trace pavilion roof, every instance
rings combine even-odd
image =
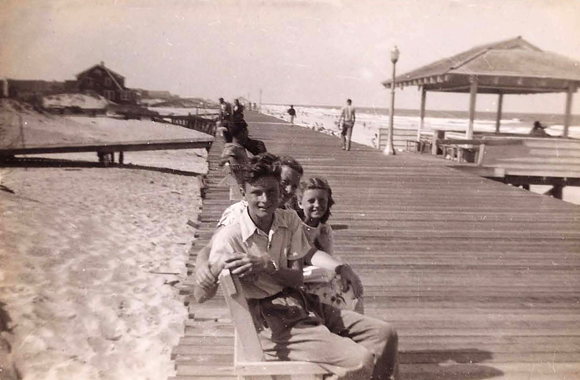
[[[567,91],[570,86],[578,87],[580,83],[580,63],[571,59],[555,53],[544,51],[526,41],[521,36],[509,40],[478,46],[456,55],[442,59],[396,77],[395,84],[400,87],[416,85],[423,86],[430,91],[469,92],[471,78],[477,77],[479,83],[477,92],[488,93],[529,93],[562,92]],[[382,83],[385,87],[390,87],[392,80],[387,80]]]

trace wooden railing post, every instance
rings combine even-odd
[[[445,130],[440,130],[434,129],[436,130],[433,130],[432,142],[431,151],[432,155],[437,155],[438,151],[438,140],[443,139],[445,134]]]

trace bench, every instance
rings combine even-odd
[[[417,131],[414,129],[394,129],[393,140],[393,145],[394,149],[400,151],[404,150],[409,151],[416,151],[420,152],[423,150],[421,141],[417,141]],[[379,128],[377,134],[376,145],[378,150],[384,150],[387,144],[388,140],[388,128]]]
[[[331,373],[315,363],[298,361],[266,361],[261,346],[260,342],[248,304],[239,280],[236,276],[231,274],[229,270],[225,269],[220,273],[220,286],[229,308],[235,328],[234,371],[238,379],[269,380],[320,380]]]
[[[520,139],[487,139],[483,138],[481,139],[445,139],[437,140],[437,145],[443,149],[443,152],[451,152],[453,159],[461,160],[462,156],[469,162],[473,162],[480,166],[482,166],[486,148],[490,146],[509,146],[522,145],[523,141]],[[466,154],[471,154],[471,157],[467,157]]]

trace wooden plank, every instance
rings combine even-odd
[[[317,364],[316,363],[284,361],[271,361],[267,362],[237,362],[235,368],[235,372],[243,376],[249,376],[256,375],[260,376],[265,375],[290,375],[297,374],[295,375],[314,374],[328,374],[328,372]]]
[[[64,145],[60,144],[24,147],[6,148],[0,149],[0,156],[11,156],[25,154],[68,153],[79,152],[100,152],[109,153],[123,151],[123,152],[134,151],[160,150],[175,149],[197,149],[201,148],[208,149],[214,141],[213,137],[208,135],[207,137],[200,137],[185,139],[163,140],[134,141],[122,142],[108,142]]]

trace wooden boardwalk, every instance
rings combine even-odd
[[[446,166],[452,163],[426,155],[412,154],[385,156],[375,149],[355,144],[350,152],[341,151],[338,138],[297,127],[290,127],[271,117],[249,113],[250,134],[265,142],[270,152],[296,157],[305,167],[305,176],[323,176],[329,180],[337,203],[330,221],[336,231],[336,254],[351,264],[364,282],[366,314],[392,322],[400,332],[401,379],[580,379],[580,207],[472,175]],[[173,351],[177,374],[174,380],[233,379],[233,330],[223,298],[219,297],[205,304],[190,304],[190,318],[180,343]],[[206,243],[220,214],[228,204],[228,189],[215,187],[224,174],[216,166],[223,144],[217,139],[210,151],[206,195],[199,223],[199,238],[192,250],[191,266],[200,246]]]

